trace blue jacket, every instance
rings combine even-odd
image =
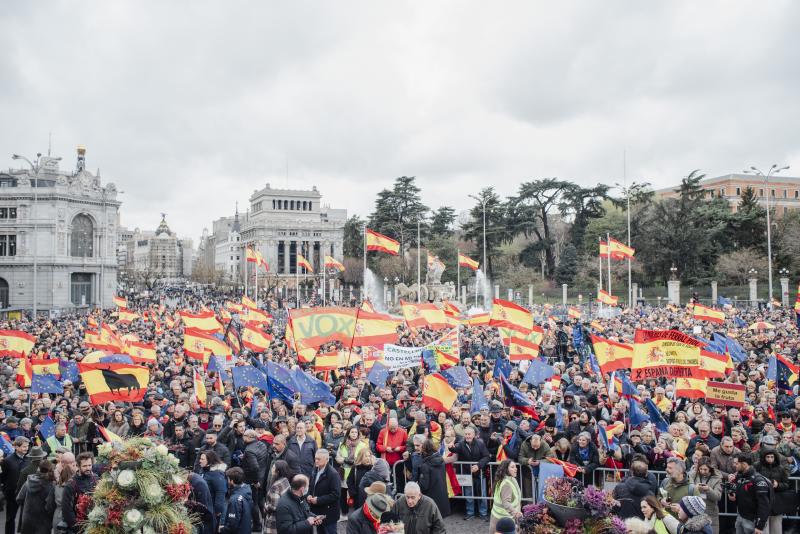
[[[287,445],[288,450],[294,452],[297,456],[299,460],[299,466],[301,473],[310,478],[314,467],[314,460],[317,448],[316,443],[310,436],[306,435],[302,448],[302,451],[295,436],[290,438]]]
[[[253,504],[250,486],[246,484],[242,484],[233,488],[228,502],[226,514],[222,523],[222,527],[220,531],[223,534],[251,534],[252,530],[252,510]]]
[[[202,474],[208,486],[213,504],[213,510],[215,517],[215,529],[225,517],[227,505],[226,497],[228,488],[227,481],[224,473],[225,469],[225,464],[217,464],[220,468],[205,469]]]
[[[191,511],[199,515],[201,520],[201,534],[214,534],[215,521],[213,501],[208,485],[204,478],[200,475],[196,473],[190,473],[188,480],[191,486],[191,491],[189,503]]]

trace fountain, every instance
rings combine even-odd
[[[493,290],[491,281],[480,268],[476,271],[477,289],[478,293],[480,293],[483,299],[483,303],[484,309],[491,309],[491,305],[493,301]]]
[[[375,309],[379,311],[386,312],[387,310],[384,300],[384,286],[382,280],[369,269],[367,269],[365,273],[365,290],[366,296]]]

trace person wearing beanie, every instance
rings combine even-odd
[[[706,509],[705,501],[702,497],[691,495],[683,497],[678,503],[672,503],[670,506],[673,512],[677,514],[677,519],[670,515],[665,515],[663,520],[668,531],[672,534],[713,534],[713,529],[710,517],[705,513]]]
[[[349,515],[346,528],[347,534],[377,534],[383,515],[391,510],[394,503],[388,495],[380,493],[376,493],[368,496],[364,504]]]
[[[515,534],[516,530],[516,525],[513,519],[507,517],[499,520],[495,526],[494,531],[495,534]]]
[[[377,459],[371,469],[361,477],[354,502],[354,508],[357,509],[364,503],[367,498],[366,488],[370,487],[375,482],[382,482],[385,484],[389,483],[391,478],[391,473],[389,465],[387,461],[383,459]]]

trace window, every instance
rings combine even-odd
[[[71,276],[71,301],[74,306],[85,306],[91,304],[92,286],[92,273],[73,273]]]
[[[736,195],[739,196],[741,195],[741,191],[740,187],[737,187],[736,190]]]
[[[295,208],[295,202],[296,201],[292,200],[290,202],[290,210],[292,210],[292,212]]]
[[[0,208],[0,219],[15,219],[17,215],[16,214],[16,208],[7,208],[3,207],[5,208]]]
[[[236,258],[237,262],[238,261],[240,260],[240,256],[237,255]]]
[[[91,219],[85,214],[79,214],[72,220],[71,253],[71,257],[93,257],[93,224]]]
[[[272,202],[272,208],[273,210],[276,209],[276,200],[273,199]]]
[[[16,256],[16,235],[0,235],[0,257],[11,256]]]
[[[8,282],[4,279],[0,278],[0,308],[9,308],[9,286]]]
[[[719,193],[720,197],[724,197],[726,193],[725,188],[720,188],[720,192]]]
[[[254,213],[256,212],[260,212],[262,208],[262,203],[260,200],[259,202],[253,203],[252,208]]]
[[[771,193],[770,193],[773,198],[776,196],[776,191],[775,189],[771,189]]]
[[[764,197],[764,191],[763,189],[759,189],[759,195],[760,197]]]
[[[783,198],[788,198],[788,190],[784,189],[783,192]]]

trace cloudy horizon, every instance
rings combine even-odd
[[[51,131],[53,155],[62,157],[62,170],[74,167],[76,144],[87,146],[87,167],[122,189],[121,223],[130,228],[155,229],[164,211],[174,232],[196,240],[214,219],[233,214],[235,202],[244,213],[250,194],[270,182],[274,188],[319,189],[325,204],[364,216],[373,210],[375,195],[399,176],[416,176],[427,206],[451,205],[459,212],[474,204],[468,196],[491,184],[503,196],[512,195],[522,181],[554,176],[586,185],[622,182],[624,151],[628,180],[649,181],[655,189],[674,185],[695,168],[712,177],[755,166],[793,165],[789,175],[800,175],[800,154],[793,130],[800,117],[796,96],[800,91],[800,40],[794,27],[800,16],[800,3],[784,0],[772,2],[576,2],[560,5],[536,2],[452,2],[293,2],[288,4],[244,2],[17,2],[0,16],[1,110],[6,126],[0,133],[0,168],[18,167],[9,155],[45,153]]]

